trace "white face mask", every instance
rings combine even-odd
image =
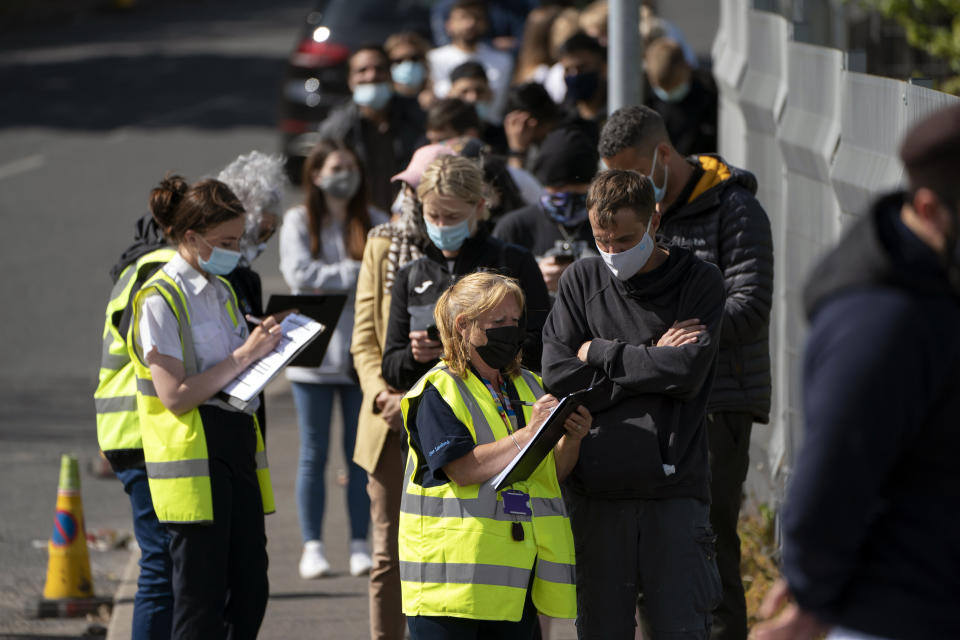
[[[596,246],[604,262],[615,277],[621,280],[626,280],[636,274],[645,266],[653,252],[655,244],[649,233],[649,226],[638,244],[628,250],[617,253],[605,253]]]

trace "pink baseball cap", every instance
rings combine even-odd
[[[421,179],[423,173],[429,164],[433,162],[436,158],[445,155],[456,155],[454,150],[445,144],[440,143],[423,146],[417,149],[414,153],[406,169],[391,178],[391,182],[402,181],[408,184],[415,189],[417,188]]]

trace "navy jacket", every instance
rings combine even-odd
[[[784,572],[798,603],[824,622],[888,638],[960,638],[960,463],[960,297],[950,287],[938,256],[899,221],[902,193],[884,197],[814,269],[805,293],[805,306],[812,322],[804,358],[805,440],[795,462],[783,516]]]

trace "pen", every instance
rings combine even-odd
[[[246,313],[245,317],[248,321],[255,325],[260,325],[264,322],[265,318],[259,318]],[[275,333],[275,330],[282,330],[279,324],[274,326],[266,331],[271,334]]]

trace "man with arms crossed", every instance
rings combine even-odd
[[[608,167],[636,170],[650,177],[662,219],[657,233],[663,241],[692,250],[698,258],[717,265],[723,274],[725,294],[723,329],[716,337],[720,345],[717,374],[707,406],[707,429],[710,453],[711,524],[717,536],[717,562],[725,594],[714,615],[713,636],[715,640],[746,640],[747,631],[746,604],[740,574],[740,544],[737,528],[743,486],[749,463],[749,444],[753,422],[769,422],[771,387],[769,344],[769,321],[773,292],[773,245],[769,219],[755,196],[758,182],[752,174],[729,164],[717,155],[703,154],[686,157],[675,150],[660,114],[646,107],[635,106],[619,109],[609,118],[600,136],[599,153]]]
[[[724,301],[723,279],[718,269],[682,248],[656,246],[655,235],[660,222],[650,181],[634,171],[610,170],[597,175],[588,192],[587,209],[600,257],[582,258],[569,267],[561,277],[557,297],[544,329],[543,380],[557,396],[592,387],[587,405],[595,417],[592,431],[582,442],[581,456],[567,483],[577,562],[578,638],[612,640],[634,638],[636,599],[642,591],[653,637],[704,639],[709,636],[712,610],[720,598],[720,581],[714,559],[713,535],[709,522],[709,473],[705,411],[716,364]]]

